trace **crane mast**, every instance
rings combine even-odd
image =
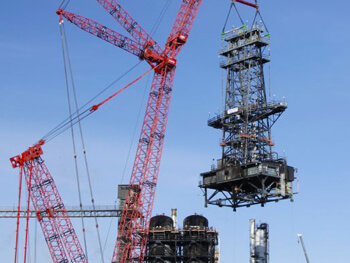
[[[143,260],[145,253],[147,238],[159,171],[167,120],[169,111],[175,73],[175,64],[171,63],[165,63],[155,72],[149,96],[143,124],[129,184],[130,188],[128,192],[118,230],[118,236],[116,246],[113,255],[112,262],[124,263],[125,262],[139,262]],[[186,41],[201,3],[201,0],[190,0],[188,1],[183,1],[175,22],[168,39],[163,53],[166,57],[173,61]]]
[[[123,263],[128,262],[141,262],[145,255],[148,231],[153,205],[164,141],[166,127],[174,81],[177,56],[186,42],[201,4],[202,0],[183,0],[179,11],[166,43],[164,51],[156,42],[122,7],[116,0],[98,0],[99,4],[134,38],[132,40],[90,19],[60,9],[56,12],[61,18],[65,18],[70,22],[87,32],[100,38],[138,57],[147,61],[154,70],[154,75],[149,95],[145,114],[129,184],[129,188],[118,228],[118,235],[111,262]]]
[[[43,141],[38,144],[33,146],[21,154],[10,159],[13,168],[19,168],[22,175],[23,172],[28,188],[29,196],[35,209],[37,219],[41,227],[52,258],[54,263],[68,263],[70,258],[71,262],[87,263],[88,262],[66,210],[64,204],[53,179],[41,156],[43,153],[42,147]]]

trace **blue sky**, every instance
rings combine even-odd
[[[172,207],[178,207],[179,223],[186,216],[195,212],[205,215],[220,234],[222,262],[249,262],[249,218],[270,223],[270,241],[271,263],[287,263],[304,262],[301,248],[297,243],[296,232],[303,233],[311,261],[321,263],[344,263],[347,258],[348,239],[349,201],[348,137],[350,130],[348,112],[350,93],[348,86],[349,35],[347,31],[349,2],[344,0],[331,1],[260,1],[261,12],[271,33],[271,86],[276,98],[286,97],[290,107],[273,128],[273,137],[278,152],[285,152],[290,164],[298,167],[301,192],[292,203],[286,201],[268,205],[264,208],[255,207],[239,209],[235,214],[229,209],[213,207],[204,208],[202,194],[197,186],[200,173],[209,169],[212,159],[220,157],[219,138],[221,133],[206,126],[209,111],[216,112],[221,105],[221,72],[218,66],[218,51],[220,47],[220,34],[229,6],[229,0],[204,0],[187,45],[178,57],[178,64],[155,204],[153,213],[169,213]],[[60,1],[28,1],[20,0],[3,3],[0,13],[0,124],[0,206],[15,205],[17,201],[18,171],[11,168],[8,158],[24,150],[68,115],[65,92],[63,68],[57,15],[55,13]],[[135,152],[136,140],[131,144],[136,121],[141,104],[143,114],[145,103],[143,99],[147,78],[128,90],[89,118],[83,123],[96,200],[98,204],[113,204],[119,182],[127,183]],[[85,102],[138,62],[137,58],[66,23],[71,58],[80,102]],[[67,205],[78,205],[78,198],[75,182],[71,139],[67,132],[44,146],[44,158]],[[121,3],[146,30],[150,31],[166,0],[122,0]],[[89,17],[125,34],[112,18],[94,1],[72,0],[67,10]],[[0,220],[0,253],[4,262],[12,262],[15,233],[15,220]],[[169,10],[154,36],[162,47],[179,8],[179,1],[172,0]],[[87,220],[90,262],[99,262],[96,237],[92,221]],[[134,79],[149,68],[144,62],[111,89],[101,99]],[[49,254],[39,228],[37,262],[50,262]],[[115,241],[116,220],[106,242],[105,258],[110,259]],[[86,177],[83,173],[83,204],[90,204]],[[100,221],[103,242],[107,237],[110,219]],[[244,19],[251,21],[251,9],[240,6]],[[132,150],[123,181],[123,173],[130,145]],[[30,231],[32,250],[35,224],[32,219]],[[73,220],[76,231],[81,232],[80,220]],[[238,25],[237,20],[232,17],[227,25]],[[139,133],[141,120],[136,127],[136,139]]]

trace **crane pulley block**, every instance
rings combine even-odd
[[[31,147],[29,147],[29,149],[25,151],[21,154],[10,158],[10,162],[11,162],[13,168],[15,168],[23,166],[23,163],[29,161],[33,160],[41,156],[43,153],[42,147],[41,147],[45,142],[44,140],[40,140],[39,143]]]
[[[166,59],[166,65],[171,68],[175,67],[177,63],[177,60],[174,58],[169,57],[169,58]]]
[[[175,48],[179,46],[183,45],[187,42],[188,36],[179,32],[179,33],[176,34],[169,39],[168,38],[167,45],[169,47],[175,47]]]
[[[149,63],[154,63],[158,65],[159,64],[163,62],[164,62],[164,57],[158,54],[148,47],[144,50],[143,54],[142,59],[144,59]]]

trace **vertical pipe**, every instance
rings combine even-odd
[[[20,218],[21,199],[22,185],[23,165],[22,167],[21,165],[20,170],[19,188],[18,206],[17,212],[17,216],[16,236],[15,251],[15,258],[14,263],[17,263],[18,249],[19,230]]]
[[[281,194],[284,198],[286,195],[286,177],[285,173],[281,173],[280,178],[281,192]]]
[[[171,215],[173,222],[173,228],[176,229],[177,227],[177,210],[178,209],[174,208],[172,209],[171,210]]]
[[[255,221],[256,220],[252,219],[250,221],[250,263],[255,263]]]

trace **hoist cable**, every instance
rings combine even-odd
[[[107,234],[104,245],[103,250],[104,253],[105,251],[109,237],[111,231],[111,227],[114,220],[114,217],[112,217],[110,221],[109,227],[107,233]]]
[[[61,4],[60,4],[58,9],[61,9],[64,4],[66,0],[62,0]]]
[[[255,15],[252,23],[252,27],[253,27],[257,17],[258,13],[258,12],[259,11],[255,12]]]
[[[154,25],[151,31],[150,30],[150,35],[153,37],[158,28],[162,21],[172,1],[171,0],[167,0],[167,1],[164,6]]]
[[[114,93],[104,100],[97,104],[91,107],[90,111],[93,112],[99,109],[99,107],[103,105],[118,95],[132,85],[147,75],[152,71],[157,69],[163,66],[164,66],[165,62],[163,62],[154,68],[152,68],[147,71],[143,74],[127,85],[121,89]]]
[[[269,33],[269,31],[267,27],[261,14],[259,10],[257,10],[257,13],[259,16],[267,32]]]
[[[244,24],[244,22],[235,4],[233,2],[233,5],[239,18],[241,23],[242,23],[243,26]]]
[[[59,9],[66,9],[71,0],[66,1],[68,0],[63,0],[59,6],[58,10]]]
[[[70,125],[72,141],[73,152],[75,171],[78,191],[78,195],[79,201],[80,211],[83,212],[82,201],[80,182],[78,165],[77,158],[76,148],[75,137],[72,118],[72,111],[70,93],[69,88],[69,84],[67,68],[66,53],[67,51],[67,59],[68,57],[68,50],[67,48],[64,30],[64,24],[60,22],[60,32],[62,44],[62,51],[64,70],[65,78],[66,90],[67,98],[70,120]],[[85,226],[84,218],[82,217],[81,216],[81,220],[83,235],[84,245],[85,251],[85,255],[88,261],[88,254],[86,237]],[[74,82],[72,78],[72,85],[74,85]],[[69,66],[69,61],[68,64]]]
[[[272,63],[269,63],[268,70],[269,84],[269,101],[273,100],[272,99],[272,91],[271,86],[272,88],[271,84],[272,86],[271,81],[271,66],[270,64]]]
[[[230,16],[232,10],[232,6],[234,5],[233,1],[230,5],[230,7],[226,18],[222,31],[223,34],[225,32],[226,26]]]
[[[82,106],[79,108],[80,114],[80,118],[81,120],[85,118],[91,114],[93,112],[90,112],[91,106],[90,108],[86,108],[89,104],[100,96],[132,71],[138,66],[139,66],[142,61],[140,61],[125,72],[105,88],[98,93],[88,101]],[[70,117],[68,117],[65,119],[44,136],[41,138],[46,141],[46,142],[51,140],[59,135],[68,129],[69,129],[70,121]],[[77,119],[77,112],[73,112],[72,116],[73,124]]]
[[[73,93],[75,108],[75,109],[77,113],[77,120],[81,141],[81,142],[83,149],[84,160],[89,187],[90,192],[90,196],[94,214],[95,225],[97,233],[101,258],[102,263],[104,263],[104,259],[103,254],[101,239],[98,222],[98,220],[96,216],[97,214],[94,199],[92,186],[90,174],[87,157],[86,149],[83,134],[80,116],[79,115],[79,109],[76,92],[72,69],[70,59],[68,45],[63,23],[62,22],[63,33],[67,55],[67,59],[69,70],[69,71],[71,78],[71,82]],[[70,114],[71,116],[71,111]]]
[[[148,76],[145,87],[143,95],[139,109],[138,116],[137,114],[137,119],[135,124],[133,133],[130,145],[128,152],[126,161],[123,172],[122,177],[120,183],[122,183],[126,172],[127,166],[130,156],[134,139],[136,134],[137,129],[141,114],[142,108],[143,103],[145,98],[146,93],[149,80],[149,76]]]
[[[42,139],[46,141],[46,143],[52,140],[66,131],[70,128],[70,122],[68,122],[68,125],[66,124],[59,129],[54,133],[49,136],[48,136]],[[93,113],[89,110],[91,109],[87,109],[85,112],[80,115],[80,120],[82,120],[86,118],[87,117]],[[73,117],[75,118],[72,118],[73,122],[73,127],[77,122],[77,117]]]

